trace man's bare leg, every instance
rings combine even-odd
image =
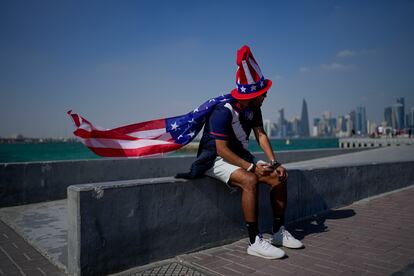
[[[303,246],[302,242],[296,239],[283,227],[284,225],[285,212],[287,204],[287,177],[281,177],[275,172],[265,177],[259,177],[259,181],[271,186],[270,195],[273,212],[274,219],[273,220],[273,231],[272,244],[279,246],[280,245],[290,248],[302,248]]]
[[[274,217],[273,226],[273,232],[277,232],[280,227],[284,225],[285,212],[287,205],[287,179],[282,178],[275,172],[274,172],[267,176],[258,177],[260,182],[267,184],[271,186],[270,193],[270,199]]]
[[[239,187],[242,189],[242,200],[241,204],[249,236],[249,239],[251,244],[255,243],[256,236],[259,234],[257,218],[257,186],[258,180],[256,175],[243,169],[238,169],[231,174],[229,182],[231,185]]]
[[[242,189],[242,203],[241,203],[245,221],[249,222],[253,222],[257,220],[257,212],[256,208],[257,202],[257,186],[258,180],[256,175],[243,169],[238,169],[231,174],[229,181],[231,185],[239,187]]]

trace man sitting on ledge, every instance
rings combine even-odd
[[[237,88],[231,91],[232,100],[216,105],[205,125],[203,136],[200,143],[197,161],[192,165],[192,170],[197,170],[197,166],[202,167],[206,175],[222,181],[231,187],[239,187],[242,191],[242,208],[250,240],[250,244],[247,249],[248,254],[270,259],[280,258],[285,255],[284,251],[275,246],[284,246],[290,248],[299,248],[303,246],[301,242],[293,237],[284,227],[284,217],[287,200],[287,170],[277,162],[267,135],[263,128],[262,114],[260,108],[272,84],[270,80],[264,78],[248,46],[244,46],[237,52],[237,61],[238,69],[236,73]],[[259,232],[257,217],[257,185],[260,181],[271,186],[270,195],[273,212],[273,236],[271,242],[262,238]],[[249,137],[252,129],[257,140],[270,162],[259,161],[247,150]]]

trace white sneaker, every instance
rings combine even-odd
[[[247,254],[252,255],[260,257],[267,259],[276,259],[281,258],[285,255],[284,251],[272,245],[269,241],[262,238],[261,236],[257,235],[255,241],[255,243],[249,245],[247,249]]]
[[[279,230],[278,232],[273,234],[272,243],[274,245],[278,246],[282,246],[295,249],[302,248],[303,246],[302,242],[296,239],[282,226]]]

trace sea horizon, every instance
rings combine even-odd
[[[0,144],[0,163],[36,162],[46,161],[99,159],[104,158],[97,155],[91,151],[80,142],[55,142],[51,143],[28,143],[6,144]],[[270,139],[274,151],[298,150],[329,148],[338,148],[338,138],[318,137],[312,137],[310,138],[286,138]],[[158,156],[158,157],[181,156],[195,156],[198,148],[198,142],[194,142],[190,145],[188,145],[177,151]],[[252,152],[261,152],[260,148],[255,140],[251,140],[249,144],[249,150]]]

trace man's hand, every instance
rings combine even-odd
[[[287,170],[282,166],[280,166],[275,169],[275,170],[278,176],[281,181],[286,181],[288,176]]]
[[[269,165],[265,163],[257,163],[256,166],[255,173],[258,177],[270,175],[273,171],[273,169],[269,167]]]

